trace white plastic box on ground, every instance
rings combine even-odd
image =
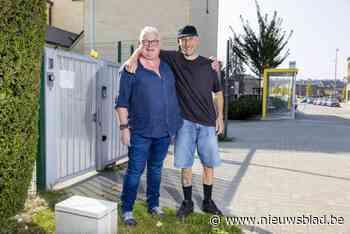
[[[57,234],[89,233],[94,234],[117,234],[117,203],[85,197],[79,196],[72,196],[72,197],[59,203],[55,205],[56,231]]]

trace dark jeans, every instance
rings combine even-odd
[[[131,145],[129,148],[129,155],[128,167],[124,178],[122,195],[121,197],[123,213],[128,212],[133,210],[133,207],[137,194],[140,178],[147,163],[147,201],[149,209],[159,206],[159,194],[161,178],[161,172],[164,160],[166,156],[170,142],[170,138],[169,136],[158,138],[150,138],[135,134],[131,134]]]

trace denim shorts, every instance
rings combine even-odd
[[[193,164],[195,151],[197,148],[198,155],[203,166],[208,167],[215,167],[220,165],[221,161],[219,155],[218,141],[216,133],[216,128],[211,126],[207,126],[196,123],[186,120],[184,120],[183,126],[178,130],[175,141],[174,164],[175,168],[191,168]]]

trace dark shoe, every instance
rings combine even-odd
[[[222,215],[222,213],[217,207],[213,200],[208,200],[210,201],[203,201],[202,210],[202,211],[206,213],[218,215]]]
[[[165,214],[164,213],[160,207],[153,207],[153,208],[148,210],[149,213],[153,216],[158,216],[160,218],[164,218]]]
[[[181,219],[186,217],[191,213],[193,213],[194,207],[193,201],[188,200],[184,200],[181,205],[181,206],[177,212],[176,216]]]
[[[128,226],[136,226],[137,224],[136,220],[132,218],[130,219],[124,219],[124,224]]]
[[[137,225],[137,223],[132,214],[132,212],[127,212],[123,214],[123,221],[125,225],[129,226],[133,226]]]

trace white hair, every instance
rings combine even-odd
[[[160,39],[160,34],[157,28],[151,26],[147,26],[145,27],[141,30],[141,32],[139,37],[139,41],[141,42],[144,36],[144,35],[149,34],[154,34],[158,36]]]

